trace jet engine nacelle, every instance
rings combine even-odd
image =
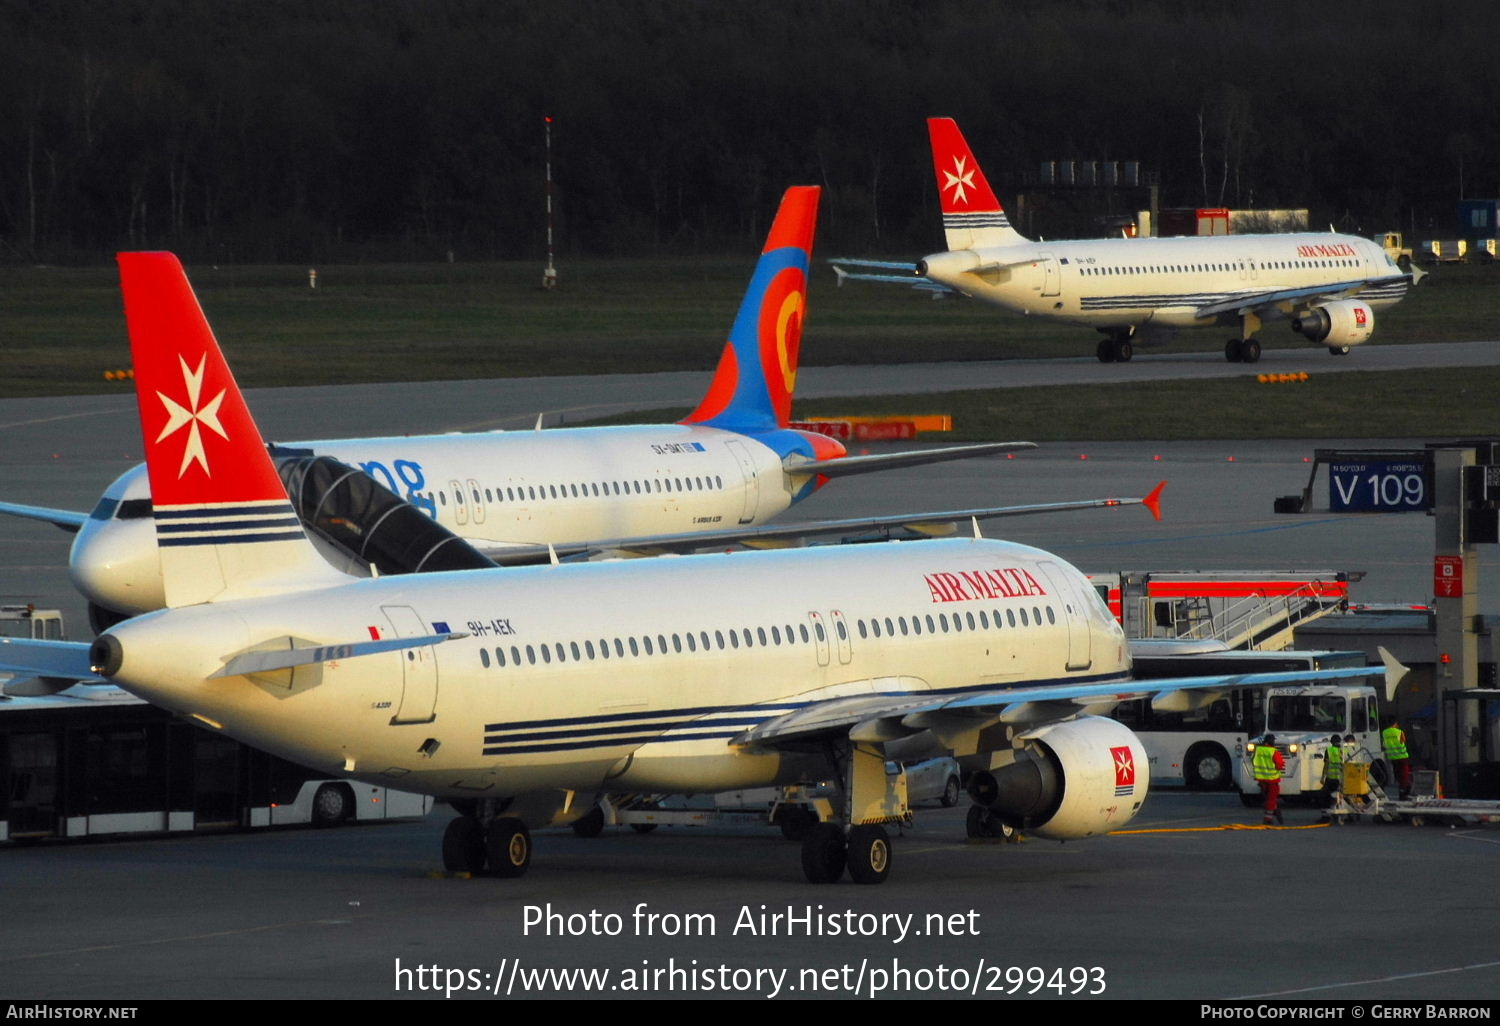
[[[1344,300],[1317,305],[1292,320],[1292,328],[1312,342],[1337,347],[1352,346],[1368,340],[1373,333],[1375,322],[1373,309],[1367,303],[1357,300]]]
[[[1013,763],[976,773],[971,777],[969,792],[974,801],[1009,822],[1039,836],[1054,839],[1086,838],[1124,825],[1140,810],[1148,791],[1149,773],[1146,753],[1132,731],[1117,722],[1099,717],[1085,717],[1051,725],[1021,736],[1022,747]]]

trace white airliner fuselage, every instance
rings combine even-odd
[[[819,752],[805,758],[733,740],[749,729],[832,699],[931,699],[1012,686],[1123,681],[1129,670],[1124,634],[1078,570],[1041,550],[999,541],[969,539],[523,568],[377,579],[267,598],[182,608],[136,618],[110,630],[121,657],[111,677],[148,700],[311,767],[450,798],[495,797],[538,791],[710,791],[794,781],[827,771]],[[324,663],[205,684],[229,656],[279,637],[314,645],[361,637],[416,636],[449,631],[469,636],[437,645]],[[1092,768],[1116,785],[1107,753]],[[200,615],[203,643],[184,645]],[[1144,774],[1139,795],[1118,811],[1127,819],[1144,793]],[[952,747],[927,738],[933,752]]]
[[[1357,298],[1377,309],[1397,303],[1410,283],[1377,243],[1357,237],[1328,234],[1270,235],[1035,242],[973,250],[955,250],[929,255],[917,267],[934,281],[1018,313],[1043,316],[1108,331],[1146,325],[1185,328],[1240,324],[1236,298],[1307,289],[1325,293],[1335,284],[1348,281],[1350,290],[1372,278],[1395,277],[1388,285],[1365,287]],[[1273,307],[1286,317],[1295,317],[1298,303],[1289,297]],[[1352,345],[1356,339],[1337,332],[1327,344]],[[1360,342],[1370,333],[1352,332]],[[1205,317],[1204,308],[1219,308]]]
[[[503,561],[506,548],[695,532],[760,524],[781,513],[808,490],[814,473],[788,473],[778,454],[746,435],[691,424],[573,430],[457,434],[419,438],[382,438],[290,443],[278,448],[330,456],[361,469],[457,535]],[[159,560],[145,464],[141,464],[112,483],[75,539],[70,568],[75,585],[92,601],[121,612],[140,613],[163,606]]]

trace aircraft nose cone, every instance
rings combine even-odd
[[[134,615],[163,607],[165,602],[153,519],[146,517],[133,520],[88,520],[75,538],[70,555],[69,570],[72,583],[90,602],[125,614]]]

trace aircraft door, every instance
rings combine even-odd
[[[459,525],[466,525],[468,521],[468,504],[462,483],[455,479],[448,482],[454,498],[454,511],[455,523]]]
[[[1043,270],[1043,279],[1042,296],[1056,296],[1060,294],[1060,267],[1055,256],[1051,252],[1039,254]]]
[[[833,610],[830,614],[832,627],[837,646],[838,658],[841,665],[850,663],[852,658],[851,640],[847,623],[842,610]]]
[[[755,519],[759,500],[759,481],[753,460],[743,444],[735,440],[727,440],[725,446],[733,454],[740,468],[744,493],[744,502],[738,522],[744,524],[752,523]]]
[[[434,720],[438,680],[438,674],[434,646],[428,645],[399,650],[396,654],[402,661],[403,673],[403,687],[400,705],[391,720],[392,725],[430,722]],[[408,606],[381,606],[382,610],[397,637],[416,637],[433,633],[414,609]]]
[[[480,487],[475,479],[468,479],[467,484],[473,503],[473,519],[475,524],[483,523],[485,519],[485,506]]]
[[[828,667],[830,660],[830,648],[827,630],[821,613],[813,611],[807,614],[809,625],[815,645],[817,661],[820,667]]]
[[[1091,642],[1091,632],[1087,610],[1091,598],[1081,592],[1081,586],[1073,575],[1052,561],[1042,561],[1040,566],[1061,606],[1068,634],[1066,667],[1070,670],[1088,669],[1092,665]]]

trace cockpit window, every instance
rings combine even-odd
[[[151,499],[132,499],[120,502],[118,511],[115,519],[125,520],[148,518],[152,516],[153,511]]]

